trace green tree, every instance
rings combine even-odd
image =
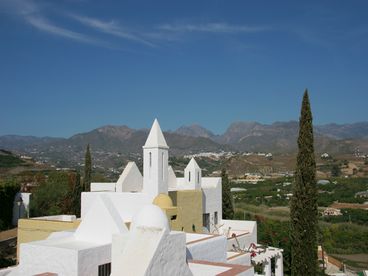
[[[80,217],[81,213],[81,194],[83,190],[80,179],[81,179],[80,173],[78,171],[75,175],[75,179],[76,180],[72,181],[72,186],[70,190],[71,192],[71,207],[72,213],[73,213],[78,217]]]
[[[316,173],[316,167],[314,149],[314,142],[312,120],[312,116],[308,94],[307,89],[304,93],[299,124],[298,151],[295,178],[295,182],[293,188],[293,195],[290,208],[291,228],[290,234],[291,244],[291,269],[292,275],[317,275],[317,260],[317,231],[318,227],[317,192],[315,175]]]
[[[333,177],[337,177],[341,175],[341,171],[339,166],[336,164],[334,164],[331,168],[331,176]]]
[[[229,182],[227,173],[225,169],[222,169],[222,174],[221,172],[222,180],[222,215],[223,219],[232,219],[234,215],[233,201],[230,189],[230,184]]]
[[[15,177],[8,177],[5,179],[0,179],[0,200],[1,204],[0,211],[0,231],[8,229],[12,227],[12,220],[14,203],[14,199],[16,195],[20,190],[20,186],[18,182]]]
[[[86,150],[85,157],[84,176],[84,191],[90,191],[91,178],[92,170],[92,160],[90,150],[90,146],[88,143]]]
[[[32,199],[30,202],[30,212],[31,216],[46,216],[50,215],[71,214],[68,203],[70,192],[69,173],[65,172],[52,172],[50,174],[45,182],[40,184],[32,194]]]

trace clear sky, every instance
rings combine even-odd
[[[0,0],[0,135],[12,134],[67,137],[78,132],[84,132],[106,124],[125,125],[135,128],[151,127],[154,117],[158,118],[163,129],[175,129],[182,125],[198,123],[217,133],[222,133],[232,121],[256,121],[268,123],[298,119],[301,99],[305,88],[309,89],[315,124],[367,121],[368,115],[368,1],[354,1],[215,1],[149,1],[27,0]]]

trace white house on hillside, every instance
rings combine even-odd
[[[254,264],[263,264],[262,275],[269,276],[283,276],[283,258],[281,249],[259,246],[257,242],[257,226],[255,221],[222,220],[222,202],[221,177],[202,177],[201,169],[193,158],[189,161],[182,178],[176,177],[172,168],[168,165],[169,149],[157,120],[155,120],[143,149],[143,176],[134,162],[129,162],[116,183],[91,183],[91,192],[82,192],[81,205],[81,222],[76,229],[51,233],[48,238],[19,244],[19,265],[0,271],[0,276],[31,275],[105,276],[136,275],[237,275],[249,276],[255,275]],[[38,223],[42,218],[32,220],[36,232]],[[273,273],[271,263],[273,258],[275,264]]]

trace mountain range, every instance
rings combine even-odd
[[[170,155],[181,155],[202,152],[234,151],[247,152],[271,152],[275,154],[288,153],[295,153],[297,149],[298,122],[294,121],[287,122],[276,122],[272,124],[263,124],[256,122],[233,122],[222,135],[217,135],[205,128],[196,124],[188,126],[183,126],[174,131],[165,132],[165,137],[170,148]],[[125,125],[121,126],[115,126],[107,125],[88,132],[76,134],[68,138],[60,138],[8,135],[0,136],[0,148],[15,151],[45,160],[58,160],[59,165],[65,163],[73,162],[77,163],[82,161],[85,148],[89,142],[94,153],[104,160],[110,160],[110,165],[120,160],[122,155],[127,159],[132,159],[131,155],[139,156],[148,133],[148,129],[132,129]],[[328,152],[332,154],[343,154],[352,153],[358,148],[363,152],[368,153],[368,121],[350,124],[336,124],[318,125],[314,127],[315,137],[315,147],[317,152]]]

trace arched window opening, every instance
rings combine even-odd
[[[149,152],[149,165],[151,168],[152,164],[152,154],[153,153]]]
[[[162,152],[162,178],[164,181],[164,152]]]
[[[188,179],[189,183],[191,180],[191,172],[189,170]]]

